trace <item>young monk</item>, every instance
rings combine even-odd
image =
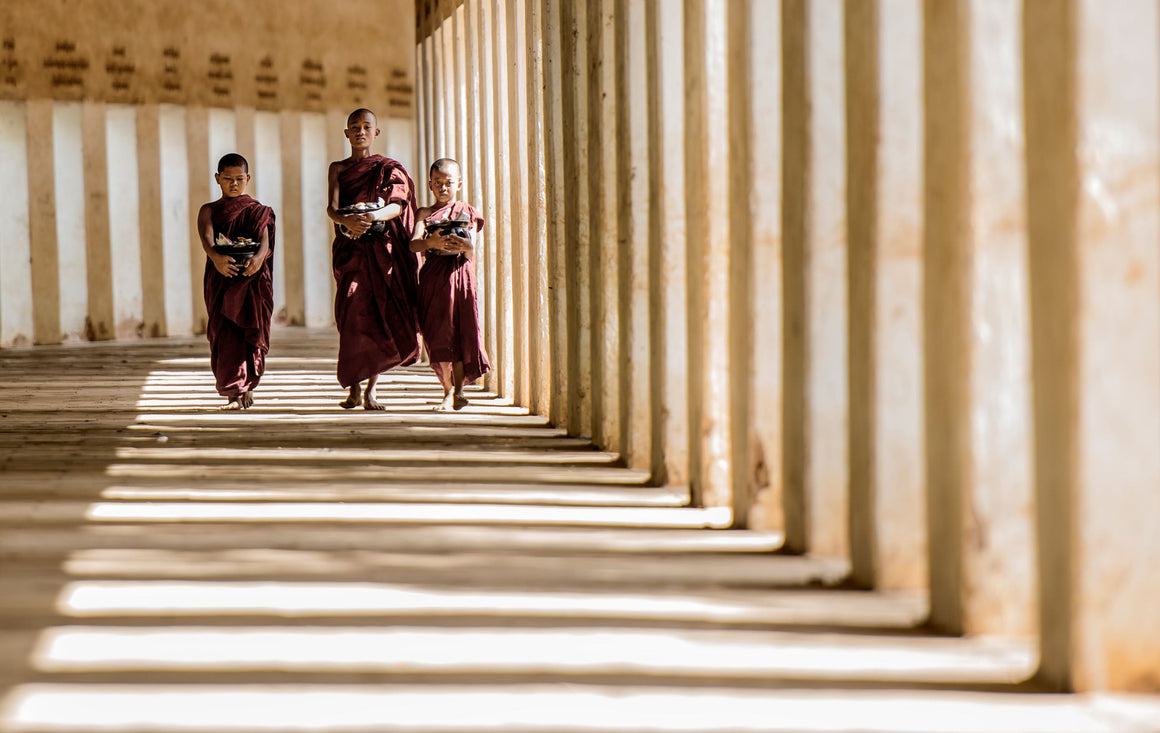
[[[456,199],[462,184],[460,166],[454,159],[444,158],[435,162],[430,169],[428,185],[435,201],[434,206],[419,208],[410,249],[424,253],[424,262],[419,277],[419,307],[420,325],[432,366],[443,388],[443,400],[436,409],[440,411],[460,410],[469,403],[463,393],[463,384],[474,382],[491,369],[480,335],[473,256],[476,234],[483,228],[484,220],[471,205]],[[453,233],[437,233],[430,230],[432,224],[446,220],[461,222],[464,236]]]
[[[223,410],[247,409],[253,405],[253,392],[264,373],[273,307],[273,254],[275,243],[275,216],[273,210],[244,193],[250,179],[248,162],[240,154],[232,153],[220,158],[215,179],[221,189],[221,198],[201,206],[197,219],[197,228],[207,259],[204,275],[204,295],[208,313],[207,336],[210,344],[211,364],[218,392],[228,400]],[[247,260],[215,251],[213,246],[219,235],[234,243],[243,238],[259,243],[258,252]]]
[[[337,370],[338,382],[350,392],[340,406],[348,410],[361,404],[366,410],[382,410],[373,393],[380,374],[391,368],[415,362],[420,354],[416,308],[418,258],[409,248],[416,207],[413,183],[404,167],[397,161],[371,153],[371,146],[380,133],[374,113],[364,108],[350,113],[344,133],[352,148],[349,158],[331,163],[328,178],[329,199],[327,213],[335,225],[336,236],[332,248],[333,269],[337,284],[335,315],[340,337]],[[387,205],[371,212],[352,212],[342,209],[358,204],[375,205],[380,198]]]

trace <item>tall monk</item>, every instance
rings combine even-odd
[[[454,159],[442,158],[431,166],[428,185],[435,199],[435,205],[419,209],[411,244],[412,251],[424,253],[424,261],[419,277],[419,312],[421,329],[433,368],[443,388],[443,400],[436,409],[442,411],[461,409],[469,403],[463,393],[463,384],[474,382],[491,369],[482,341],[479,325],[476,282],[472,258],[476,235],[484,226],[484,219],[471,205],[456,199],[462,183],[460,166]]]
[[[207,332],[211,353],[211,366],[219,393],[228,399],[222,410],[248,409],[253,403],[253,392],[264,373],[273,307],[273,254],[275,243],[275,216],[273,210],[244,193],[250,179],[248,162],[240,154],[230,153],[220,159],[215,177],[222,194],[220,198],[201,207],[197,219],[197,227],[207,259],[203,280],[208,319]],[[215,242],[226,250],[237,249],[233,255],[214,250]]]
[[[370,152],[371,146],[380,133],[374,113],[360,108],[349,115],[344,133],[351,146],[351,156],[330,164],[328,179],[329,199],[327,214],[334,223],[336,234],[332,249],[334,275],[337,282],[335,315],[340,337],[337,370],[338,382],[350,392],[340,406],[350,410],[361,403],[366,410],[384,410],[374,397],[374,389],[380,374],[394,367],[415,362],[420,354],[416,309],[418,260],[408,247],[415,218],[416,205],[413,182],[400,162]],[[356,206],[375,207],[381,202],[386,205],[371,211],[352,211]]]

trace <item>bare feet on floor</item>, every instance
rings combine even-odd
[[[365,410],[378,411],[384,411],[385,407],[378,403],[371,392],[368,390],[365,395],[363,401],[363,406]]]
[[[241,405],[242,409],[248,409],[253,406],[254,400],[253,395],[253,391],[249,390],[240,396]]]
[[[456,391],[453,396],[453,410],[459,410],[468,405],[469,401],[461,391]]]
[[[362,401],[362,394],[360,385],[356,383],[350,387],[349,393],[348,397],[339,405],[344,409],[352,409],[359,405]]]
[[[454,398],[452,394],[448,393],[443,398],[439,405],[434,408],[435,411],[440,412],[447,412],[457,408],[454,407]]]
[[[238,411],[244,409],[243,405],[241,401],[241,396],[237,396],[229,399],[229,400],[226,404],[219,407],[219,411]]]

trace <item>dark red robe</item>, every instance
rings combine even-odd
[[[339,336],[337,375],[340,385],[347,388],[394,367],[415,362],[420,354],[416,308],[418,257],[409,248],[416,208],[413,183],[403,166],[396,161],[379,155],[371,155],[351,165],[339,174],[339,206],[346,206],[360,202],[374,202],[379,198],[401,205],[403,213],[387,222],[383,233],[368,232],[356,240],[344,236],[336,225],[332,253],[336,290],[335,315]]]
[[[205,300],[208,314],[207,335],[210,344],[211,364],[219,394],[231,399],[255,388],[264,372],[273,310],[273,256],[275,245],[275,217],[273,209],[244,194],[233,198],[223,198],[211,204],[211,218],[215,236],[220,233],[232,240],[243,236],[259,242],[262,229],[268,229],[269,254],[258,272],[251,276],[225,277],[218,272],[207,257],[203,281]]]
[[[484,349],[479,323],[476,281],[473,262],[464,254],[444,255],[431,252],[425,254],[419,277],[419,313],[422,332],[432,366],[439,373],[439,362],[463,362],[464,383],[474,382],[490,370],[490,364]],[[455,201],[431,212],[423,219],[427,223],[448,219],[469,220],[478,232],[484,226],[484,219],[471,205],[461,201]]]

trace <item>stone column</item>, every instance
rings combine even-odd
[[[549,328],[547,230],[547,189],[545,155],[545,98],[544,75],[545,55],[542,36],[543,0],[523,0],[526,6],[525,21],[526,94],[527,174],[527,286],[528,358],[527,365],[529,381],[528,406],[533,414],[550,415],[551,387],[550,376],[555,365],[550,361]]]
[[[498,237],[495,242],[497,271],[495,281],[498,287],[496,294],[498,383],[497,390],[503,397],[514,398],[516,385],[514,337],[515,333],[513,287],[513,213],[511,207],[513,188],[511,176],[513,144],[509,119],[510,110],[508,55],[509,33],[506,4],[513,0],[496,0],[492,8],[492,69],[494,85],[493,101],[495,130],[494,140],[496,168],[496,205]]]
[[[512,396],[516,404],[528,406],[530,394],[528,280],[529,245],[528,214],[528,106],[524,0],[505,0],[506,24],[507,62],[503,72],[507,75],[509,136],[506,150],[510,184],[506,201],[510,209],[510,235],[511,304],[513,311],[513,361],[511,366],[514,390]]]
[[[145,337],[158,337],[168,334],[165,310],[165,259],[162,220],[160,120],[158,105],[149,104],[138,107],[137,122],[137,176],[140,186],[139,229],[141,242],[142,311]]]
[[[421,45],[422,64],[421,69],[422,76],[420,86],[422,97],[421,102],[424,112],[425,125],[424,140],[420,158],[422,171],[428,169],[435,159],[437,119],[436,115],[434,51],[435,38],[431,27],[425,29],[428,34],[423,39]]]
[[[207,166],[211,157],[210,146],[209,112],[205,107],[189,106],[186,110],[186,136],[188,171],[188,207],[190,224],[189,237],[189,261],[190,297],[193,333],[204,334],[207,326],[207,313],[204,297],[203,276],[206,258],[196,227],[197,218],[201,205],[211,200],[211,187],[212,175],[207,178]]]
[[[589,83],[588,119],[589,147],[589,196],[591,203],[590,229],[591,315],[593,334],[591,345],[593,424],[592,438],[601,447],[618,453],[624,451],[621,412],[623,384],[621,371],[619,235],[617,217],[619,197],[617,177],[617,102],[616,89],[615,0],[589,0],[587,24]]]
[[[333,325],[333,292],[335,287],[330,244],[334,238],[333,226],[325,212],[327,197],[327,173],[331,154],[328,154],[328,127],[323,113],[302,113],[300,117],[302,146],[300,159],[301,199],[290,204],[300,206],[303,237],[303,277],[305,300],[305,326],[318,328]],[[330,137],[339,134],[336,130]]]
[[[453,39],[454,79],[452,103],[455,110],[454,145],[456,158],[464,169],[469,154],[468,147],[468,131],[470,123],[467,98],[466,67],[466,56],[467,30],[465,26],[466,8],[461,3],[455,10],[452,19]],[[426,184],[428,178],[427,171],[416,172],[416,185],[420,190],[420,200],[425,201],[429,199],[430,194]],[[461,199],[468,200],[474,183],[469,177],[464,180],[459,195]]]
[[[191,262],[188,250],[190,233],[196,224],[189,217],[189,172],[185,109],[175,105],[160,105],[158,111],[161,215],[160,222],[164,262],[164,305],[167,334],[171,336],[188,335],[193,332],[191,305],[193,296],[192,289],[194,278],[189,269]]]
[[[33,338],[33,326],[30,252],[28,167],[26,102],[0,101],[0,158],[6,162],[0,169],[0,184],[7,193],[0,197],[0,233],[5,245],[0,248],[0,347],[29,345]],[[111,313],[102,325],[111,324]],[[107,268],[100,272],[107,274]]]
[[[652,362],[653,415],[651,421],[653,432],[652,471],[659,482],[681,486],[689,481],[688,324],[687,296],[688,286],[685,223],[684,97],[682,0],[648,0],[646,4],[649,71],[649,100],[650,260],[654,263],[650,297],[650,310],[655,316],[650,342],[655,358]]]
[[[735,506],[732,439],[730,331],[733,302],[731,295],[731,250],[729,217],[720,213],[730,211],[727,49],[726,0],[685,0],[684,8],[686,119],[686,204],[689,258],[689,309],[691,470],[690,475],[695,503],[719,510],[720,522],[733,522]]]
[[[54,344],[60,342],[60,298],[59,265],[55,210],[54,149],[53,136],[56,126],[53,101],[45,99],[27,100],[25,107],[27,115],[26,132],[27,187],[29,204],[27,216],[28,221],[33,325],[33,341],[37,344]]]
[[[649,422],[652,416],[651,365],[651,327],[650,298],[651,282],[649,234],[650,229],[649,118],[643,111],[648,99],[647,34],[644,2],[616,0],[616,71],[618,188],[620,192],[618,209],[620,290],[618,297],[620,305],[619,334],[621,346],[620,368],[622,385],[620,412],[623,429],[622,447],[625,459],[631,468],[650,468],[652,456],[652,432]]]
[[[489,231],[490,221],[486,219],[484,202],[483,160],[481,131],[482,127],[481,70],[477,62],[481,40],[479,18],[481,0],[465,0],[463,25],[464,33],[464,66],[466,142],[463,174],[466,180],[463,197],[485,217],[485,232]],[[486,252],[485,241],[486,233],[478,233],[472,266],[475,270],[477,287],[477,306],[479,310],[481,333],[486,334],[491,325],[486,319],[486,302],[490,285],[486,273],[486,267],[490,259]]]
[[[55,194],[55,215],[60,301],[60,328],[62,340],[84,339],[87,332],[87,294],[86,251],[83,131],[83,111],[81,102],[57,102],[54,106],[52,135]]]
[[[425,24],[420,21],[417,30],[417,42],[415,52],[415,67],[417,75],[415,87],[415,118],[416,122],[415,137],[415,145],[417,160],[417,170],[425,170],[427,166],[427,153],[428,139],[433,122],[429,117],[427,106],[427,80],[429,72],[425,65],[425,55],[424,51],[429,38]]]
[[[82,126],[84,165],[84,197],[88,320],[87,337],[91,340],[109,340],[115,337],[112,278],[112,250],[108,235],[109,227],[108,184],[105,105],[94,102],[82,102]],[[187,243],[191,227],[182,233],[183,241]],[[190,277],[190,284],[185,285],[185,292],[189,292],[192,281]],[[183,246],[182,251],[187,252],[189,247]]]
[[[137,107],[125,105],[106,105],[106,129],[109,223],[107,236],[111,244],[111,258],[115,330],[116,338],[137,338],[143,334],[141,251],[139,175],[137,152]]]
[[[489,0],[476,0],[476,16],[479,32],[477,64],[480,71],[481,171],[483,202],[482,213],[487,223],[481,242],[481,252],[484,257],[482,272],[484,287],[481,291],[480,309],[485,327],[484,343],[492,363],[492,371],[485,376],[485,387],[492,391],[499,391],[499,335],[500,323],[497,306],[499,289],[497,262],[501,228],[497,203],[497,151],[495,137],[495,103],[494,58],[492,25],[493,19]]]
[[[1078,0],[1074,3],[1024,2],[1025,105],[1028,171],[1032,344],[1041,639],[1040,678],[1059,689],[1160,691],[1160,617],[1154,609],[1160,594],[1160,534],[1155,529],[1160,510],[1160,356],[1160,267],[1158,206],[1160,200],[1158,92],[1160,88],[1160,9],[1142,0],[1115,4]]]
[[[285,198],[283,194],[284,169],[281,154],[282,148],[281,137],[282,131],[278,112],[260,111],[255,114],[254,168],[261,173],[255,180],[255,197],[264,204],[273,208],[276,215],[276,245],[273,264],[274,323],[286,323],[286,270],[284,240]]]
[[[562,40],[563,116],[568,122],[564,143],[565,193],[565,238],[570,250],[566,290],[568,321],[568,351],[571,356],[567,364],[570,391],[567,427],[570,435],[591,436],[593,429],[593,393],[591,352],[592,347],[590,226],[591,208],[589,197],[588,116],[587,46],[588,20],[585,5],[580,2],[562,2],[561,24]]]
[[[433,111],[433,142],[431,162],[448,155],[447,132],[448,127],[446,97],[448,93],[446,79],[447,69],[445,63],[445,27],[442,22],[442,2],[437,11],[436,25],[432,30],[430,38],[432,43],[430,71],[433,97],[432,101]]]
[[[838,556],[848,554],[847,345],[845,173],[845,108],[843,64],[843,6],[838,3],[807,3],[797,0],[784,3],[785,73],[784,187],[785,331],[784,509],[785,546],[788,550]]]
[[[566,189],[564,99],[562,20],[561,0],[542,0],[541,20],[543,55],[543,85],[546,205],[545,218],[548,323],[549,419],[554,426],[567,427],[572,398],[567,378],[568,365],[572,355],[569,350],[568,331],[569,312],[567,303],[569,258],[570,250],[566,237],[565,193]]]
[[[1032,556],[1028,336],[1022,116],[1019,111],[1017,41],[1018,9],[1001,0],[959,0],[955,2],[926,2],[924,15],[926,188],[925,225],[925,305],[927,468],[932,626],[951,632],[1027,634],[1031,629]]]
[[[925,518],[921,325],[922,242],[921,237],[921,16],[918,0],[847,0],[845,7],[845,68],[847,84],[847,198],[849,361],[850,539],[853,581],[866,587],[922,588],[927,577]]]
[[[730,365],[733,423],[734,521],[757,529],[781,529],[783,373],[783,324],[782,183],[783,67],[780,44],[782,33],[782,3],[772,0],[748,0],[730,4],[730,163],[732,220],[730,224],[732,300],[730,316],[732,351]]]
[[[279,255],[283,263],[286,318],[287,325],[301,326],[306,324],[306,308],[304,279],[303,220],[301,207],[303,184],[301,179],[302,161],[302,141],[301,114],[297,112],[281,112],[280,117],[280,129],[282,172],[282,194],[285,205],[282,211],[278,212],[277,232]]]

